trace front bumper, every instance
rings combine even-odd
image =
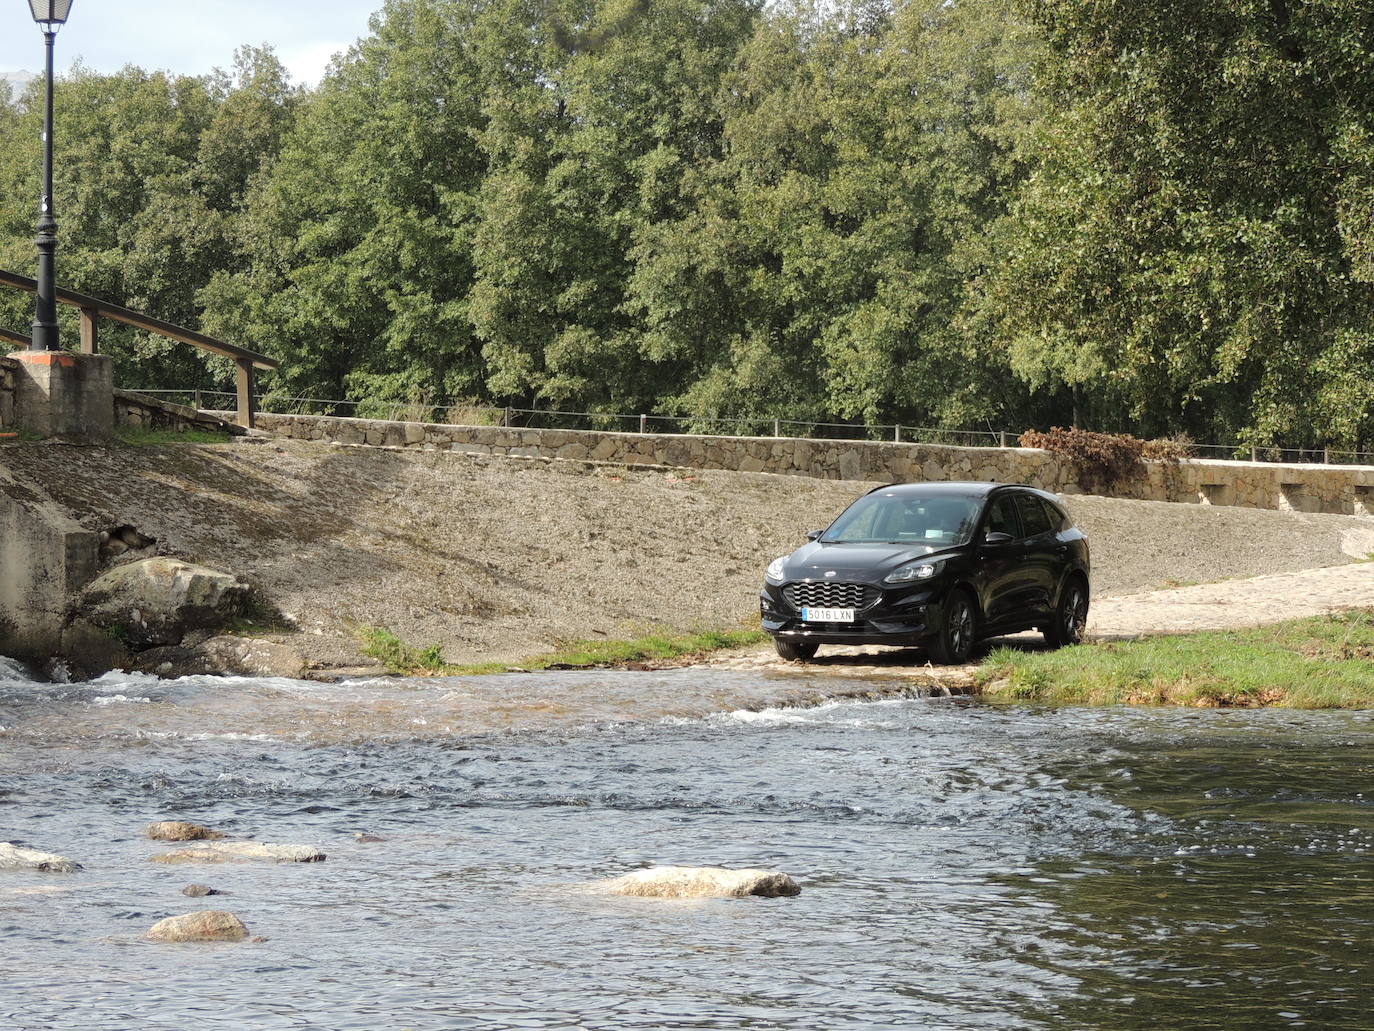
[[[935,632],[937,610],[936,593],[927,583],[915,589],[909,587],[889,589],[880,588],[877,600],[857,611],[853,623],[806,622],[802,620],[800,611],[789,602],[784,592],[785,585],[765,584],[760,594],[760,616],[762,628],[774,637],[820,644],[866,644],[909,645],[919,643]]]

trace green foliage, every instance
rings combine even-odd
[[[78,67],[58,84],[55,117],[55,208],[59,224],[58,274],[60,284],[195,329],[203,325],[199,291],[213,276],[234,268],[240,257],[235,242],[239,210],[248,184],[269,163],[300,94],[287,85],[284,69],[270,51],[242,48],[235,54],[235,70],[202,77],[170,76],[129,67],[112,75],[100,75]],[[42,101],[35,81],[17,107],[0,109],[0,267],[30,273],[34,263],[33,235],[41,160]],[[128,387],[225,387],[233,384],[232,365],[190,347],[105,320],[101,325],[101,348],[114,357],[117,382]],[[26,295],[6,290],[0,293],[0,323],[22,327],[32,322],[32,299]],[[75,310],[59,305],[64,339],[74,342],[78,334]]]
[[[407,644],[391,631],[384,628],[368,627],[359,630],[363,654],[380,662],[394,673],[413,675],[437,675],[445,673],[449,668],[442,656],[441,648],[437,645],[419,648]]]
[[[501,673],[514,669],[525,670],[571,669],[613,667],[646,662],[664,662],[699,657],[714,651],[742,647],[764,640],[767,636],[759,630],[705,630],[689,634],[653,633],[631,640],[592,640],[569,643],[556,652],[531,657],[514,664],[489,663],[463,666],[446,663],[438,645],[422,649],[407,644],[390,631],[382,628],[365,628],[359,631],[364,654],[381,662],[393,673],[408,675],[477,675]]]
[[[1124,643],[1083,645],[1051,652],[1024,652],[1008,647],[991,652],[978,674],[983,695],[995,699],[1097,705],[1120,704],[1169,704],[1208,707],[1217,706],[1315,708],[1374,708],[1374,610],[1354,610],[1333,615],[1288,622],[1251,630],[1158,637]]]
[[[200,430],[159,430],[140,427],[120,426],[115,429],[115,439],[121,444],[137,447],[182,444],[218,444],[227,443],[232,440],[232,435],[227,432]]]
[[[385,0],[369,30],[312,92],[293,88],[270,50],[240,49],[231,71],[183,78],[131,68],[106,76],[77,67],[58,86],[59,277],[67,285],[280,357],[272,394],[364,401],[369,411],[478,405],[686,415],[704,429],[716,418],[1041,427],[1056,424],[1151,438],[1179,433],[1264,445],[1370,447],[1374,425],[1374,63],[1369,10],[1353,0],[1139,0],[817,1],[805,0]],[[14,104],[0,103],[0,267],[31,269],[41,116],[36,85]],[[109,322],[103,337],[123,386],[223,389],[233,377],[226,361]],[[0,322],[28,325],[31,300],[0,293]],[[74,341],[76,313],[63,310],[64,333]]]
[[[1374,360],[1369,229],[1374,223],[1374,112],[1369,10],[1344,0],[1210,0],[1183,6],[1164,0],[1022,0],[1048,43],[1042,83],[1053,100],[1028,151],[1034,170],[992,237],[1005,258],[979,285],[979,315],[1019,376],[1038,390],[1058,393],[1095,427],[1148,434],[1186,431],[1196,438],[1246,436],[1253,442],[1357,444],[1374,436],[1374,386],[1366,373]]]

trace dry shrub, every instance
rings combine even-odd
[[[1053,427],[1047,432],[1028,430],[1019,437],[1020,446],[1045,450],[1073,463],[1085,485],[1111,487],[1131,478],[1143,475],[1143,461],[1175,462],[1191,453],[1191,442],[1181,437],[1158,440],[1143,440],[1127,434],[1111,434],[1068,428]]]

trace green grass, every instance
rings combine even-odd
[[[115,438],[121,444],[138,447],[171,444],[212,444],[229,442],[232,438],[228,432],[192,430],[182,432],[167,430],[157,430],[138,427],[122,426],[115,429]]]
[[[1374,610],[1366,609],[1282,623],[1255,629],[1149,638],[1137,641],[1083,645],[1052,652],[1023,652],[1009,647],[993,650],[977,674],[982,695],[991,699],[1098,705],[1127,704],[1165,704],[1204,707],[1374,708]]]
[[[622,666],[642,662],[660,662],[702,656],[715,651],[756,644],[767,636],[760,630],[709,630],[686,634],[653,633],[633,640],[588,640],[569,643],[557,651],[530,657],[514,663],[452,664],[444,660],[440,646],[417,647],[407,643],[385,628],[370,627],[359,630],[364,654],[383,664],[393,673],[408,675],[486,675],[514,670],[579,669]]]

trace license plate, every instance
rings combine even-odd
[[[855,608],[831,608],[803,607],[801,611],[802,621],[810,622],[853,623],[855,618]]]

